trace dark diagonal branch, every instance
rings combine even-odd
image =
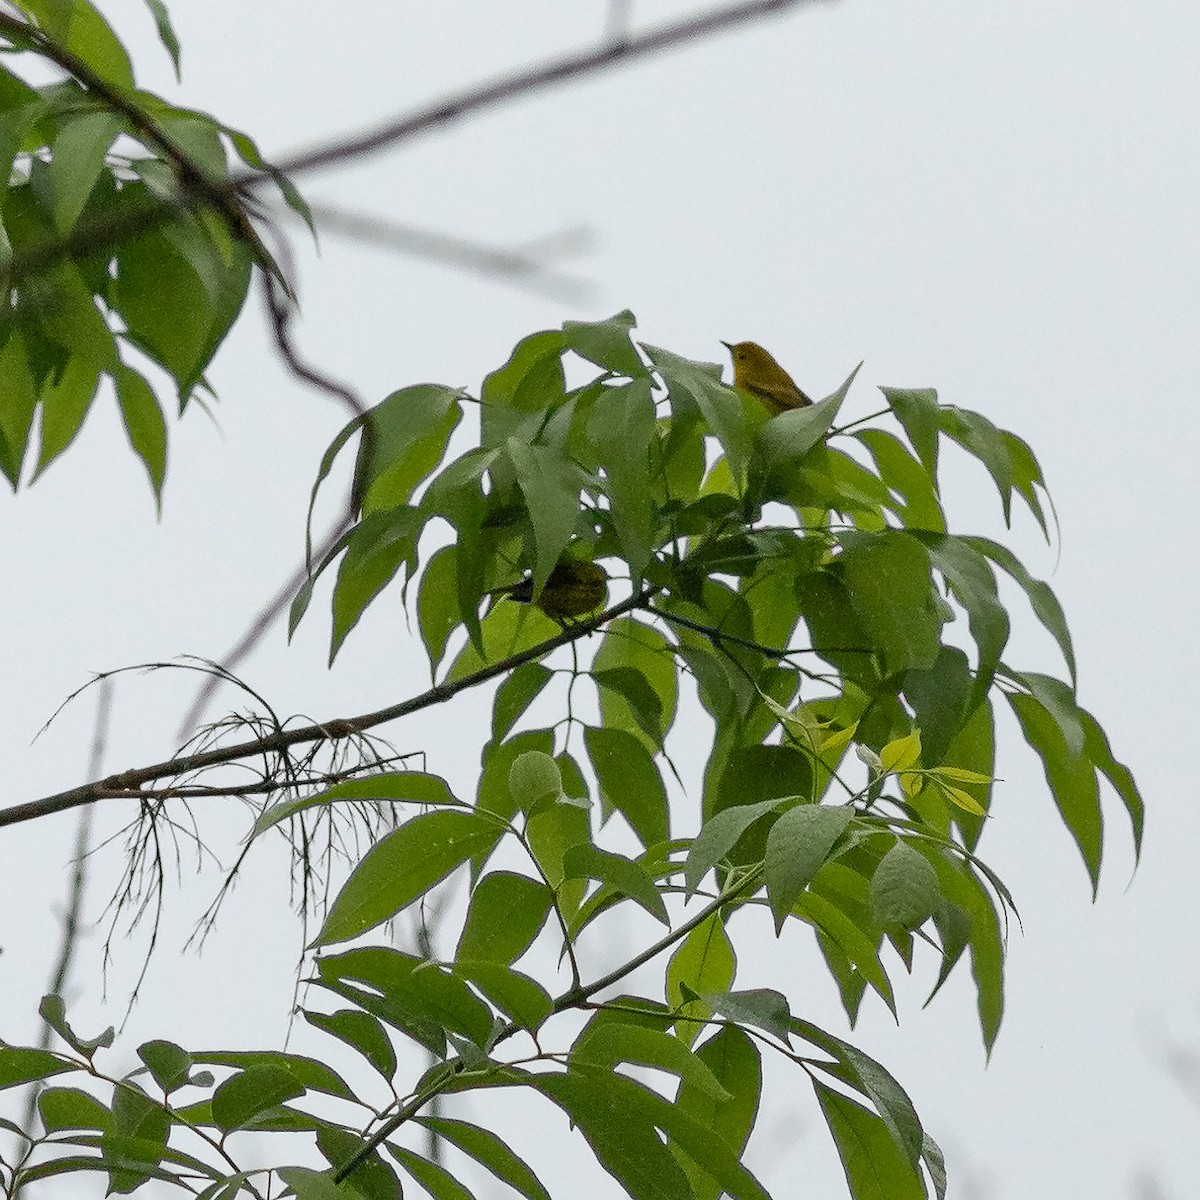
[[[463,117],[560,83],[588,76],[618,64],[630,62],[796,7],[805,0],[745,0],[737,4],[659,26],[643,34],[609,40],[590,49],[570,54],[439,100],[413,113],[386,121],[374,128],[307,151],[297,153],[277,164],[284,174],[293,175],[340,164],[371,154]]]
[[[144,767],[131,769],[60,793],[0,810],[0,827],[31,820],[114,796],[126,797],[147,783],[238,761],[249,757],[281,752],[293,746],[349,736],[447,701],[461,692],[490,681],[602,627],[607,622],[630,611],[645,607],[656,589],[646,589],[622,601],[594,617],[573,624],[554,637],[464,677],[439,684],[412,698],[373,712],[290,729],[279,729],[268,735],[227,746],[178,757]]]

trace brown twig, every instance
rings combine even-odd
[[[0,810],[0,827],[32,820],[106,798],[108,792],[135,793],[143,784],[237,761],[252,756],[278,752],[299,744],[352,735],[451,699],[459,693],[492,680],[596,630],[612,619],[646,605],[656,589],[646,589],[530,648],[459,679],[438,684],[416,696],[377,711],[276,732],[241,743],[182,756],[140,768],[131,769],[79,787]]]

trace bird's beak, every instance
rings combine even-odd
[[[732,344],[729,343],[722,340],[721,343],[723,345],[732,352],[733,348]]]

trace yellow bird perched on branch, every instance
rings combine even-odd
[[[811,405],[813,401],[802,391],[791,377],[769,352],[756,343],[747,341],[734,344],[723,342],[731,353],[735,388],[754,396],[775,416],[785,411]]]
[[[603,605],[607,597],[607,574],[603,567],[591,561],[563,555],[553,569],[535,602],[544,614],[561,624],[566,624],[573,619],[587,615]],[[531,574],[516,584],[497,590],[491,594],[503,594],[520,603],[533,603],[533,578]]]

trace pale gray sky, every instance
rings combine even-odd
[[[1140,780],[1150,811],[1143,865],[1132,882],[1127,822],[1114,802],[1098,904],[1036,767],[1009,727],[1000,746],[1003,786],[983,851],[1013,889],[1025,926],[1010,942],[1008,1015],[986,1069],[965,969],[927,1011],[919,1008],[935,967],[925,960],[902,993],[900,1030],[869,1000],[855,1037],[899,1076],[949,1157],[952,1197],[1123,1200],[1151,1173],[1169,1198],[1190,1196],[1199,1113],[1163,1065],[1170,1041],[1200,1049],[1200,972],[1189,916],[1200,900],[1194,863],[1200,832],[1190,768],[1196,673],[1196,387],[1200,374],[1200,142],[1195,91],[1200,15],[1185,3],[844,1],[799,7],[791,15],[498,108],[361,163],[299,180],[309,198],[491,243],[512,245],[585,224],[595,245],[560,266],[591,281],[589,297],[572,303],[327,236],[318,259],[297,231],[304,354],[369,399],[425,379],[474,388],[526,332],[632,307],[645,340],[716,361],[722,339],[754,338],[771,347],[809,392],[827,393],[862,359],[856,412],[871,411],[875,384],[936,386],[945,401],[977,409],[1027,438],[1041,458],[1063,526],[1061,561],[1020,517],[1009,542],[1059,593],[1075,636],[1082,694]],[[197,410],[175,428],[162,524],[107,403],[94,411],[76,447],[30,491],[5,499],[5,678],[0,715],[6,805],[82,781],[93,704],[86,698],[32,748],[36,728],[90,671],[185,653],[219,656],[298,559],[305,505],[318,458],[345,418],[327,398],[299,386],[275,363],[256,300],[214,366],[219,431]],[[360,3],[335,10],[314,0],[176,0],[172,10],[185,51],[179,90],[138,0],[102,3],[132,47],[142,83],[250,131],[270,156],[282,155],[600,36],[605,3]],[[267,1044],[283,1036],[299,930],[287,914],[283,864],[265,853],[201,958],[176,953],[218,876],[170,892],[160,951],[126,1032],[126,1045],[159,1035],[188,1045]],[[428,675],[394,601],[375,606],[329,673],[324,591],[289,649],[275,633],[244,672],[283,711],[326,717],[367,710],[420,690]],[[29,1039],[56,932],[51,900],[64,884],[75,815],[3,830],[1,990],[6,1040]],[[751,1161],[777,1197],[839,1195],[841,1174],[812,1098],[779,1066]],[[129,677],[120,685],[109,765],[115,770],[166,756],[189,691],[177,679]],[[386,732],[465,787],[476,752],[461,734],[481,700]],[[118,945],[107,1010],[99,1003],[99,936],[82,949],[78,1026],[119,1021],[139,956]],[[793,955],[796,1005],[835,1032],[843,1028],[832,986],[795,938],[761,942],[762,955]],[[979,472],[952,470],[951,520],[959,531],[997,532],[995,493]],[[1022,617],[1007,659],[1056,673],[1058,660]],[[543,1177],[556,1195],[578,1194],[578,1150],[557,1155]],[[116,849],[98,856],[90,890],[96,911],[122,862]],[[223,801],[214,826],[227,851],[245,829],[242,816]],[[690,6],[634,3],[638,24],[685,13]],[[229,971],[254,1000],[229,1006]],[[617,1194],[598,1170],[588,1197]],[[545,1149],[523,1144],[540,1171]]]

